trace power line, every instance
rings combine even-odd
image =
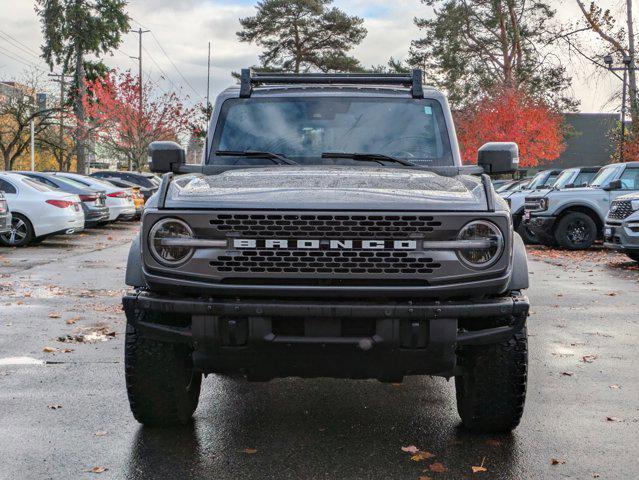
[[[1,54],[28,67],[33,68],[41,72],[45,73],[45,70],[44,70],[29,60],[22,57],[13,52],[2,47],[0,47],[0,54]]]
[[[169,61],[177,73],[180,77],[189,87],[195,94],[199,99],[204,99],[204,96],[200,94],[184,76],[181,72],[177,67],[159,41],[159,40],[151,29],[150,32],[154,40],[162,52]],[[148,29],[148,28],[136,20],[132,18],[132,20],[143,28]]]
[[[40,54],[28,46],[11,35],[1,30],[0,31],[0,35],[8,38],[10,42],[14,42],[20,45],[22,47],[17,47],[36,57],[40,58]]]

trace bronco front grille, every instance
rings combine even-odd
[[[385,274],[418,275],[430,274],[441,267],[440,263],[435,262],[432,258],[423,256],[423,252],[379,251],[308,251],[292,250],[288,251],[280,250],[243,250],[230,254],[219,256],[216,261],[211,261],[210,265],[216,268],[219,272],[230,273],[275,274],[340,274],[349,275],[358,274],[379,276]]]
[[[435,220],[433,216],[415,215],[338,215],[290,214],[217,214],[210,221],[210,225],[220,233],[235,237],[247,237],[316,238],[329,235],[347,238],[403,238],[418,237],[422,234],[432,232],[440,226],[442,222]]]
[[[612,201],[611,208],[607,218],[622,220],[626,218],[633,213],[632,205],[630,201]]]

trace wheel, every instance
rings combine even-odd
[[[597,237],[597,226],[591,217],[584,213],[578,212],[571,212],[561,218],[556,228],[555,233],[556,239],[560,246],[570,250],[587,249],[593,244]]]
[[[631,259],[636,262],[639,262],[639,251],[637,252],[626,252],[626,255]]]
[[[517,230],[525,244],[531,244],[535,245],[540,243],[536,236],[523,221],[521,221]]]
[[[13,214],[11,222],[11,230],[6,233],[0,234],[0,240],[5,246],[22,247],[29,245],[34,239],[34,230],[32,224],[27,218],[20,214]]]
[[[125,377],[130,408],[136,420],[146,426],[160,427],[188,424],[198,404],[202,374],[193,371],[191,354],[192,350],[186,345],[161,342],[144,337],[131,323],[127,323],[125,346]]]
[[[464,347],[459,354],[460,365],[463,369],[462,375],[455,377],[457,408],[463,424],[467,429],[480,433],[500,433],[512,431],[519,423],[524,410],[527,376],[527,334],[525,328],[506,342],[500,344]]]

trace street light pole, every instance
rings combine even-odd
[[[612,72],[623,71],[623,77],[621,115],[621,131],[619,151],[620,164],[624,162],[625,131],[626,103],[627,82],[628,72],[631,70],[638,71],[639,67],[635,67],[633,64],[633,60],[631,57],[624,55],[622,67],[612,67],[613,61],[612,55],[606,55],[603,60],[606,65],[608,70]]]

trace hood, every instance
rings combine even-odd
[[[616,198],[615,200],[622,201],[626,201],[639,200],[639,192],[632,192],[634,193],[630,193],[622,195]]]
[[[281,209],[394,210],[482,211],[487,209],[486,195],[480,178],[464,175],[445,177],[429,171],[388,167],[380,168],[373,167],[329,166],[313,166],[285,166],[231,170],[215,175],[190,174],[181,176],[172,182],[167,195],[166,206],[170,208],[245,209]]]

